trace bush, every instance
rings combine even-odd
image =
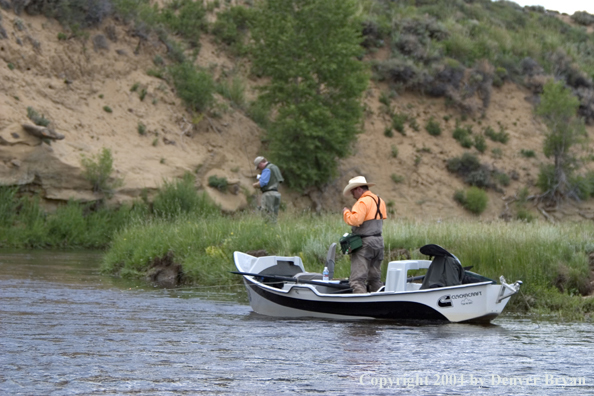
[[[457,125],[454,130],[453,135],[454,139],[460,143],[462,147],[466,148],[470,148],[473,144],[473,140],[470,136],[472,133],[472,129],[470,125],[464,128]]]
[[[425,128],[428,133],[432,136],[437,136],[441,135],[441,128],[439,122],[436,121],[433,116],[431,117],[430,117],[426,124]]]
[[[83,154],[81,160],[83,168],[82,174],[85,179],[91,183],[93,191],[104,193],[107,197],[111,197],[114,189],[120,187],[123,183],[123,179],[116,178],[111,181],[109,180],[113,171],[113,157],[110,149],[103,148],[101,154],[93,156],[89,158]]]
[[[398,184],[404,181],[404,176],[403,176],[396,174],[391,174],[391,179],[392,179],[394,183]]]
[[[482,135],[475,135],[474,138],[474,146],[480,153],[484,153],[486,150],[487,146],[485,137]]]
[[[394,114],[392,117],[392,127],[397,131],[403,135],[406,136],[406,131],[405,133],[404,126],[409,117],[405,114]]]
[[[583,11],[576,11],[571,17],[571,18],[575,23],[586,26],[594,25],[594,15],[587,13],[589,12]]]
[[[184,37],[194,46],[198,46],[201,33],[206,27],[206,11],[201,1],[187,0],[179,0],[168,4],[166,8],[162,10],[159,16],[159,20],[169,27],[174,32]]]
[[[398,152],[399,154],[398,148],[394,145],[392,145],[391,148],[391,155],[393,158],[397,158],[398,156]]]
[[[557,179],[555,173],[555,166],[552,164],[546,164],[540,166],[538,177],[536,183],[536,185],[543,193],[551,190],[558,184]]]
[[[36,125],[47,127],[50,123],[50,121],[43,116],[45,115],[40,115],[31,107],[27,107],[27,117],[33,121]]]
[[[211,33],[219,40],[232,48],[233,52],[239,55],[243,55],[247,52],[247,48],[244,44],[244,38],[248,29],[250,21],[253,19],[252,13],[253,11],[249,8],[241,6],[233,6],[228,9],[221,12],[217,13],[217,19],[212,28]]]
[[[482,213],[486,209],[488,202],[488,198],[487,193],[483,190],[477,187],[470,187],[466,192],[465,196],[465,200],[464,207],[471,212],[478,215]]]
[[[521,149],[520,153],[523,157],[528,158],[535,158],[536,156],[534,150],[529,150]]]
[[[508,142],[509,138],[509,134],[504,130],[503,126],[500,126],[500,128],[499,132],[495,132],[493,128],[489,126],[487,126],[484,130],[484,134],[488,137],[493,141],[495,142],[499,142],[505,144]]]
[[[210,107],[214,100],[213,94],[215,89],[215,85],[211,75],[206,72],[197,70],[189,61],[170,67],[170,72],[179,97],[193,110],[203,112]]]
[[[473,171],[466,175],[464,179],[465,183],[470,184],[468,185],[484,188],[491,187],[491,182],[490,171],[485,167],[481,166],[478,170]]]
[[[479,159],[474,155],[469,153],[465,153],[460,157],[456,157],[449,159],[447,163],[447,167],[448,171],[464,176],[474,171],[477,171],[481,166]]]
[[[18,187],[6,186],[0,186],[0,226],[12,226],[16,212],[17,203],[15,199],[16,195],[18,191]]]
[[[173,218],[182,214],[194,213],[203,216],[208,216],[220,213],[218,208],[208,197],[206,193],[198,194],[194,185],[194,176],[188,172],[180,179],[170,182],[166,181],[155,197],[153,203],[153,212],[156,217],[167,218]]]
[[[226,178],[224,177],[219,177],[215,175],[213,175],[208,178],[208,184],[209,186],[217,189],[222,192],[226,192],[228,187],[228,182]]]
[[[143,123],[139,122],[137,126],[137,130],[140,135],[145,135],[146,133],[146,127]]]
[[[232,105],[238,108],[243,108],[245,105],[245,84],[242,78],[238,76],[234,76],[233,78],[222,81],[217,84],[217,92],[227,99],[231,101]]]
[[[501,185],[505,187],[505,186],[509,186],[510,182],[510,178],[506,173],[500,172],[495,172],[494,176],[495,178],[499,183]]]

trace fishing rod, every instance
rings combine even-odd
[[[293,277],[275,275],[259,274],[243,272],[235,271],[231,271],[231,273],[236,274],[248,276],[259,277],[263,280],[265,279],[306,284],[309,284],[321,286],[326,286],[331,288],[342,289],[350,288],[349,284],[335,283],[330,283],[321,281],[311,280],[303,280]]]

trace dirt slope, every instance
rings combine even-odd
[[[120,202],[136,199],[144,189],[153,193],[164,181],[179,177],[186,171],[196,173],[196,188],[203,188],[228,211],[245,207],[255,176],[251,160],[261,152],[261,131],[242,111],[233,109],[219,96],[218,117],[199,117],[188,113],[167,83],[147,74],[156,55],[165,56],[166,48],[156,38],[143,42],[131,35],[127,27],[111,20],[91,32],[88,41],[73,38],[58,40],[58,34],[64,31],[57,22],[41,17],[19,16],[0,9],[2,25],[9,36],[0,40],[0,123],[0,183],[21,184],[40,192],[50,202],[61,202],[70,198],[89,200],[98,199],[81,173],[81,155],[96,155],[105,147],[112,150],[116,177],[124,178],[124,184],[112,200]],[[420,128],[418,133],[407,126],[406,137],[394,131],[394,137],[386,137],[383,132],[390,121],[379,99],[384,86],[371,83],[364,99],[368,109],[364,124],[364,133],[355,146],[355,154],[340,164],[340,177],[323,192],[303,195],[283,190],[283,199],[289,208],[315,208],[334,211],[353,203],[340,194],[349,178],[361,174],[378,185],[373,190],[392,205],[396,217],[439,219],[475,218],[451,199],[455,191],[466,187],[461,180],[445,170],[446,160],[467,151],[451,138],[458,112],[446,107],[444,100],[403,93],[392,100],[394,110],[415,117]],[[472,125],[475,133],[490,125],[497,131],[501,124],[511,136],[506,145],[488,140],[484,155],[474,151],[484,163],[518,177],[501,192],[489,191],[489,207],[479,219],[496,219],[505,209],[503,198],[514,195],[521,187],[528,186],[533,192],[539,164],[545,160],[541,152],[544,126],[534,118],[529,92],[508,83],[492,93],[491,104],[484,118],[468,118],[462,125]],[[211,42],[211,38],[205,36],[197,63],[218,75],[223,71],[247,69]],[[51,120],[53,128],[66,137],[49,145],[27,135],[20,125],[28,122],[27,106]],[[576,219],[593,216],[590,206],[570,204],[551,214],[559,218]],[[225,177],[237,186],[235,193],[220,193],[206,185],[210,175]],[[432,137],[425,131],[424,125],[431,115],[441,123],[442,136]],[[519,153],[522,149],[536,151],[536,158],[525,158]],[[403,176],[402,183],[394,183],[392,175]],[[143,136],[138,131],[139,123],[146,126]],[[392,156],[392,146],[397,147],[398,157]],[[114,40],[98,39],[97,35],[107,36]],[[501,155],[493,154],[492,149],[500,149]],[[591,148],[586,148],[583,154],[591,154]],[[143,88],[147,94],[140,99]]]

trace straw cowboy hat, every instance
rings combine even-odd
[[[344,196],[348,196],[349,192],[355,188],[362,186],[366,186],[370,187],[376,185],[373,183],[368,183],[365,178],[364,176],[357,176],[351,179],[350,178],[348,185],[344,188],[343,193]]]
[[[265,161],[265,157],[261,156],[257,156],[254,161],[255,169],[258,170],[258,165],[263,161]]]

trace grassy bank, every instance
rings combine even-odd
[[[587,255],[594,249],[594,225],[588,223],[555,225],[540,223],[487,223],[465,222],[437,224],[394,220],[387,222],[384,228],[386,255],[396,249],[408,249],[413,258],[427,258],[418,252],[418,248],[428,243],[435,243],[443,246],[459,257],[464,266],[473,265],[473,271],[495,279],[503,275],[510,281],[521,280],[525,283],[521,294],[514,297],[509,306],[510,311],[538,314],[550,314],[568,319],[586,319],[594,309],[594,300],[580,297],[590,292],[590,272]],[[235,269],[232,258],[232,252],[264,249],[270,254],[302,257],[307,271],[321,271],[328,246],[348,230],[337,215],[318,216],[303,213],[282,216],[278,225],[268,225],[258,217],[252,215],[198,217],[183,215],[172,221],[156,220],[134,222],[117,233],[104,259],[103,271],[127,277],[143,277],[155,257],[162,257],[170,251],[183,268],[186,283],[197,285],[226,285],[238,283],[240,279],[228,272]],[[338,253],[335,277],[347,277],[349,272],[349,258]],[[385,276],[387,258],[383,266]]]

